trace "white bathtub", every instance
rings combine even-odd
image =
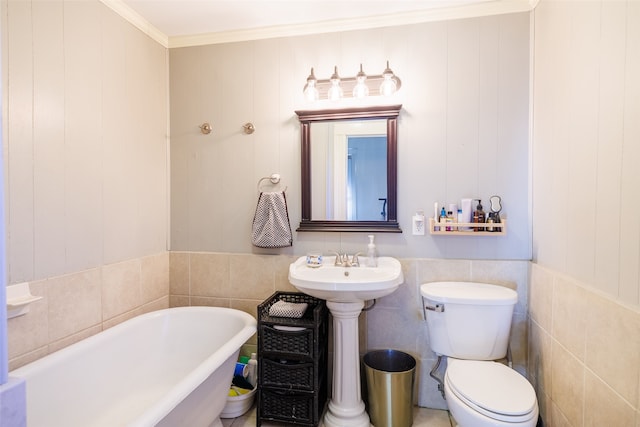
[[[256,331],[256,320],[248,314],[234,309],[207,307],[182,307],[157,311],[139,316],[11,372],[9,376],[25,378],[27,393],[27,426],[32,427],[65,427],[184,426],[194,427],[222,426],[219,416],[226,402],[229,387],[240,348]]]

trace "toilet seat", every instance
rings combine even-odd
[[[467,405],[482,414],[493,419],[512,423],[527,421],[536,416],[537,400],[532,386],[522,375],[506,366],[492,361],[461,360],[449,358],[448,365],[445,375],[445,382],[452,393]]]

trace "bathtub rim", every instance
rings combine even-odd
[[[243,327],[213,353],[206,358],[186,376],[181,380],[162,398],[149,407],[133,425],[153,425],[157,424],[231,356],[240,349],[243,344],[257,332],[257,322],[255,318],[246,312],[236,309],[224,307],[198,306],[189,306],[187,307],[175,307],[157,310],[136,316],[34,361],[9,372],[9,377],[26,379],[28,388],[28,377],[50,368],[59,361],[92,346],[97,342],[118,334],[121,330],[129,328],[152,318],[169,316],[173,313],[186,312],[206,312],[219,311],[226,312],[235,317],[239,317],[244,323]]]

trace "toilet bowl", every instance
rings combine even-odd
[[[535,427],[538,417],[538,411],[537,400],[533,388],[525,378],[514,370],[500,363],[489,361],[480,361],[458,360],[449,358],[444,383],[445,396],[449,409],[459,427]]]
[[[429,345],[439,359],[447,357],[448,365],[442,381],[447,405],[459,427],[535,427],[538,419],[538,406],[534,388],[521,374],[507,366],[494,361],[505,357],[509,341],[513,308],[517,301],[517,293],[509,288],[489,284],[466,282],[436,282],[422,284],[421,288],[429,336]]]

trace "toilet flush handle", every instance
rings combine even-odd
[[[423,302],[423,312],[424,320],[427,320],[427,310],[437,312],[439,313],[444,312],[444,305],[442,304],[438,304],[432,305],[428,303],[429,300],[423,296],[422,298]]]
[[[440,304],[435,304],[435,306],[427,305],[425,305],[425,309],[431,311],[437,312],[439,313],[444,312],[445,308],[444,309],[444,305]]]

